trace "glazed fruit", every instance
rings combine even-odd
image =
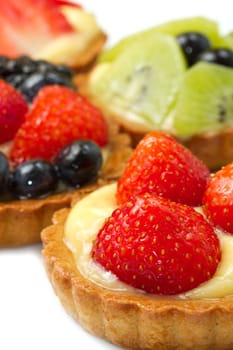
[[[60,4],[58,2],[51,0],[39,0],[35,1],[31,0],[24,0],[19,3],[17,0],[10,0],[8,1],[1,1],[0,6],[1,34],[1,46],[0,53],[14,57],[25,53],[31,56],[36,52],[40,52],[43,48],[45,46],[57,38],[65,34],[74,32],[73,28],[62,13]]]
[[[9,84],[2,80],[0,80],[0,143],[6,142],[12,139],[20,126],[23,122],[25,118],[25,115],[28,109],[27,103],[21,94],[13,87]]]
[[[197,61],[203,61],[211,63],[214,63],[222,65],[233,68],[233,51],[229,49],[220,48],[218,49],[212,49],[205,51],[201,53],[197,56]]]
[[[34,100],[33,104],[30,109],[25,121],[21,126],[14,139],[10,154],[10,160],[15,166],[25,161],[37,158],[52,161],[60,150],[66,145],[71,142],[78,139],[91,139],[100,146],[105,146],[108,140],[108,128],[106,120],[101,112],[84,98],[76,92],[66,87],[54,85],[42,88],[37,96]]]
[[[59,153],[55,159],[54,163],[57,168],[59,176],[65,183],[74,187],[79,187],[89,183],[95,180],[102,164],[102,155],[100,150],[96,143],[92,141],[88,140],[78,140],[64,147]]]
[[[127,202],[134,196],[145,193],[159,195],[171,200],[192,206],[197,206],[202,203],[202,199],[210,174],[209,169],[187,149],[179,143],[169,136],[157,132],[153,132],[146,135],[138,144],[121,177],[118,182],[117,193],[117,200],[119,204]]]
[[[156,36],[152,33],[138,40],[131,44],[129,49],[120,54],[111,65],[107,65],[100,79],[97,72],[97,80],[94,76],[91,82],[91,91],[114,110],[115,112],[120,114],[129,111],[129,122],[140,130],[143,123],[149,128],[154,127],[163,128],[164,119],[170,106],[186,68],[186,64],[181,51],[174,37],[161,34],[157,34]]]
[[[9,175],[9,165],[8,160],[4,153],[0,152],[0,194],[3,194],[7,190]]]
[[[206,36],[213,46],[217,47],[222,46],[222,38],[219,32],[218,26],[216,22],[204,17],[190,17],[192,18],[174,20],[157,26],[147,30],[129,36],[123,39],[117,44],[113,47],[107,50],[100,56],[99,61],[102,62],[110,62],[114,60],[118,55],[126,49],[134,42],[141,39],[147,35],[156,34],[160,33],[174,36],[175,37],[185,32],[196,32],[201,33]]]
[[[42,60],[34,60],[26,56],[20,56],[15,59],[11,58],[11,59],[1,55],[0,60],[0,76],[12,85],[21,92],[28,102],[32,101],[42,87],[48,85],[63,85],[75,89],[75,87],[72,81],[73,77],[73,71],[69,67],[62,65],[56,65],[46,61]]]
[[[46,196],[54,192],[57,186],[57,175],[55,170],[53,166],[48,162],[44,160],[34,159],[35,160],[25,162],[16,168],[12,175],[10,184],[10,188],[13,194],[18,198],[22,199],[37,198]]]
[[[221,135],[222,139],[229,137],[221,134],[221,132],[232,128],[232,98],[233,92],[231,58],[232,51],[228,47],[223,36],[220,34],[216,23],[202,18],[192,18],[167,23],[128,37],[112,48],[101,55],[99,62],[89,79],[88,90],[95,101],[129,131],[141,135],[149,131],[157,130],[171,134],[186,144],[193,138],[201,136],[204,144],[209,138],[211,143],[216,135]],[[211,62],[199,62],[207,53],[207,49],[215,53],[215,65]],[[206,159],[204,150],[199,158]],[[190,57],[183,53],[189,50]],[[197,149],[196,154],[202,153]],[[228,67],[221,66],[225,63]],[[201,66],[200,63],[207,63]]]
[[[93,259],[102,265],[106,270],[114,273],[121,281],[150,293],[170,295],[181,293],[194,288],[203,282],[209,280],[215,272],[221,257],[219,241],[212,227],[202,216],[193,209],[187,206],[172,202],[160,197],[152,195],[153,196],[138,196],[115,210],[105,223],[98,233],[92,252]]]
[[[210,221],[216,226],[224,230],[233,234],[233,171],[233,162],[223,168],[213,175],[208,185],[203,199],[204,211]]]
[[[187,71],[182,82],[181,83],[168,119],[173,120],[173,127],[181,137],[189,137],[200,133],[219,132],[233,126],[233,69],[215,64],[209,64],[205,62],[200,62]]]
[[[210,42],[206,36],[200,33],[194,32],[187,32],[181,34],[177,36],[177,40],[183,51],[188,62],[189,66],[193,65],[196,61],[198,55],[204,51],[210,48],[211,46]]]

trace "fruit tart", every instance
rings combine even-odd
[[[144,136],[135,149],[118,182],[102,186],[95,191],[78,198],[71,208],[63,209],[55,213],[53,225],[42,231],[43,257],[48,276],[55,292],[66,309],[86,330],[123,348],[147,350],[175,350],[214,349],[229,350],[233,348],[233,296],[232,256],[233,248],[233,208],[232,204],[233,182],[233,162],[226,166],[211,176],[208,168],[186,148],[170,136],[155,131]]]
[[[46,60],[58,64],[65,64],[73,68],[80,69],[85,69],[92,64],[99,53],[101,51],[106,40],[106,35],[101,29],[94,16],[74,1],[65,0],[25,0],[21,1],[13,0],[1,1],[0,6],[1,34],[1,42],[0,55],[11,57],[17,57],[22,55],[26,55],[37,59]]]
[[[39,242],[41,230],[51,223],[51,218],[55,210],[69,205],[76,192],[87,192],[85,188],[94,183],[108,182],[119,177],[131,152],[129,136],[120,132],[117,124],[109,124],[103,113],[74,89],[68,86],[54,84],[32,89],[25,89],[24,95],[6,80],[0,79],[0,222],[0,246],[14,246]],[[30,59],[23,57],[23,62]],[[19,58],[15,61],[19,64]]]
[[[123,39],[117,44],[100,55],[97,64],[87,80],[84,90],[101,108],[125,127],[127,131],[134,135],[136,142],[147,132],[155,130],[169,133],[189,148],[214,171],[233,160],[233,99],[233,42],[229,35],[224,37],[219,31],[217,23],[206,18],[198,17],[173,21],[135,34]]]

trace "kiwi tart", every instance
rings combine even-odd
[[[186,145],[213,170],[233,160],[232,134],[233,130],[233,52],[232,35],[221,35],[217,23],[209,19],[198,17],[169,22],[125,38],[113,47],[101,54],[95,68],[90,75],[83,90],[88,95],[104,110],[134,136],[136,143],[147,131],[158,130],[171,134]]]

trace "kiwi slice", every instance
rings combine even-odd
[[[148,35],[161,33],[176,36],[185,32],[193,31],[195,32],[199,32],[207,36],[213,46],[217,47],[222,46],[222,40],[219,31],[217,23],[215,21],[208,19],[204,17],[194,17],[185,19],[175,20],[162,24],[141,32],[134,34],[123,39],[117,44],[113,47],[105,51],[99,58],[99,62],[113,61],[118,55],[126,49],[133,43],[138,40],[140,40]]]
[[[187,137],[208,132],[218,132],[228,127],[233,127],[233,69],[215,64],[211,63],[201,62],[196,64],[187,71],[180,86],[172,107],[168,116],[168,120],[173,124],[174,132],[181,137]]]
[[[186,69],[186,63],[180,48],[174,37],[162,34],[153,35],[154,33],[140,38],[132,44],[120,54],[116,58],[112,63],[100,64],[90,81],[90,88],[92,93],[98,100],[112,111],[119,115],[123,116],[122,123],[126,124],[130,123],[131,128],[143,131],[149,130],[153,128],[162,128],[164,119],[177,91],[181,80]]]

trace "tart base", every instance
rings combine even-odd
[[[233,350],[233,297],[209,300],[185,300],[173,298],[158,298],[149,294],[113,291],[100,287],[82,276],[76,267],[73,255],[63,242],[63,234],[64,224],[70,209],[66,208],[55,213],[53,220],[53,225],[43,230],[42,235],[42,240],[44,248],[42,252],[45,266],[48,276],[56,294],[67,312],[75,319],[89,332],[125,349],[140,350]]]
[[[40,242],[40,233],[42,229],[50,225],[53,213],[59,209],[70,206],[71,202],[81,193],[85,193],[91,189],[92,189],[92,185],[85,188],[75,189],[64,192],[39,199],[20,200],[0,202],[0,247],[13,247]],[[98,186],[102,183],[113,181],[118,179],[122,173],[125,165],[129,158],[132,152],[131,144],[131,140],[128,134],[121,133],[117,124],[112,123],[109,127],[110,131],[110,138],[109,153],[96,182],[93,186]]]

